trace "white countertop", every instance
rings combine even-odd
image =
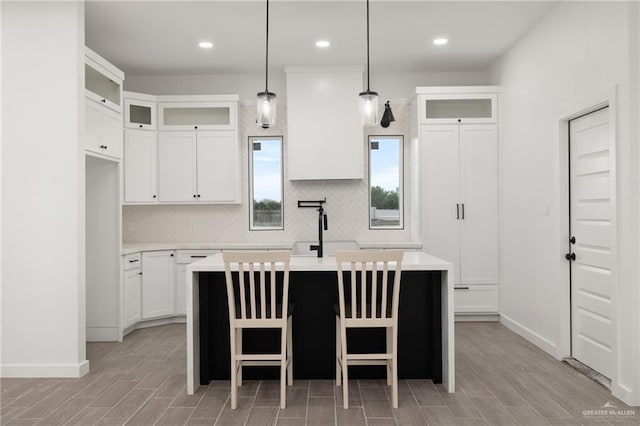
[[[124,255],[144,251],[175,250],[279,250],[284,250],[291,249],[296,242],[284,241],[282,242],[252,242],[242,243],[218,242],[214,243],[202,242],[172,242],[124,243],[120,254]],[[359,242],[360,249],[394,249],[417,250],[422,249],[422,243],[406,241],[391,241],[387,242]]]
[[[402,270],[427,271],[451,271],[453,266],[451,263],[423,252],[405,252],[403,257]],[[320,258],[312,256],[291,256],[290,271],[337,271],[336,257],[331,256]],[[204,259],[190,264],[187,268],[187,272],[221,272],[225,270],[221,252],[210,256]]]

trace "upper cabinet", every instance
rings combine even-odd
[[[156,103],[152,96],[129,92],[125,92],[124,108],[125,114],[124,121],[125,127],[135,129],[152,130],[156,130],[157,126],[157,122]]]
[[[118,112],[122,112],[122,89],[124,78],[124,73],[89,48],[85,48],[85,91],[86,97],[106,106]]]
[[[112,159],[120,159],[122,155],[123,133],[122,106],[122,85],[125,74],[96,53],[86,47],[85,56],[85,148],[89,154]]]
[[[295,180],[364,179],[365,147],[364,132],[360,124],[358,94],[363,88],[363,68],[343,67],[287,67],[286,72],[287,85],[288,161],[288,179]]]
[[[179,102],[161,102],[159,114],[160,120],[160,130],[231,130],[237,128],[237,107],[238,103],[235,101],[222,101],[201,101],[191,102],[187,101]]]
[[[125,147],[124,170],[124,202],[128,204],[199,203],[234,204],[241,202],[241,171],[238,108],[239,97],[235,95],[207,96],[156,96],[129,92],[125,92]]]
[[[452,87],[417,87],[417,93],[419,97],[419,115],[421,124],[446,124],[463,123],[467,124],[492,123],[497,123],[497,96],[495,87],[476,87],[462,88],[470,91],[466,93],[452,93]],[[454,88],[460,90],[461,88]]]

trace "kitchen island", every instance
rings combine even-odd
[[[454,329],[452,264],[423,252],[404,252],[400,298],[398,350],[400,378],[425,378],[444,385],[449,392],[454,392]],[[332,379],[335,374],[335,318],[332,307],[337,300],[337,266],[335,257],[292,256],[290,266],[290,301],[296,305],[293,320],[293,348],[294,379]],[[187,392],[192,395],[200,384],[207,384],[210,380],[229,379],[229,338],[227,302],[222,254],[216,254],[187,266]],[[377,346],[381,341],[377,336],[366,333],[355,341],[365,347]],[[260,345],[260,338],[245,338],[245,345],[254,340]],[[364,372],[364,377],[377,372]]]

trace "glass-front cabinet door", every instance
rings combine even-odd
[[[125,99],[125,126],[129,128],[152,130],[156,130],[156,103],[133,99]]]
[[[497,121],[497,94],[448,94],[444,95],[436,94],[429,94],[427,95],[422,95],[421,110],[421,123],[426,124],[449,123],[492,123]]]
[[[235,128],[237,103],[233,102],[174,102],[170,103],[160,103],[159,108],[160,130],[226,130]]]
[[[102,72],[99,66],[88,59],[85,65],[85,82],[86,96],[117,111],[122,111],[122,83],[116,79],[109,76],[107,72]]]

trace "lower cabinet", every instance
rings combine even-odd
[[[153,251],[142,253],[142,318],[143,320],[166,316],[173,315],[175,310],[174,304],[175,288],[175,272],[174,251]]]
[[[124,272],[124,292],[123,296],[124,302],[124,328],[128,328],[135,324],[141,320],[142,274],[139,267],[135,269]]]
[[[186,303],[187,299],[186,288],[186,269],[189,264],[203,259],[211,255],[219,252],[219,250],[178,250],[176,253],[176,259],[175,312],[176,315],[186,315]]]
[[[461,285],[454,287],[454,310],[456,314],[499,314],[499,294],[498,285],[469,285],[465,286]]]

